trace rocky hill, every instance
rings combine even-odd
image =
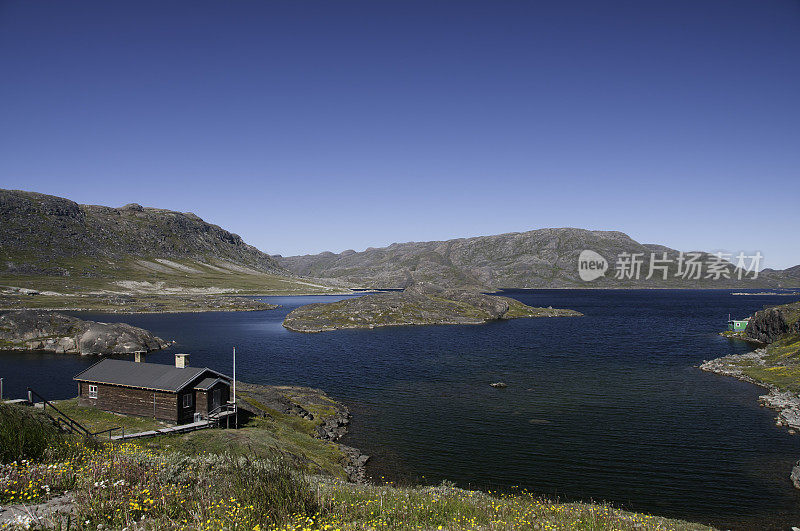
[[[341,290],[307,279],[301,279],[281,266],[271,257],[243,241],[241,237],[201,219],[197,215],[129,204],[119,208],[79,204],[67,199],[38,193],[0,189],[0,309],[35,308],[66,309],[93,309],[129,311],[187,311],[230,309],[263,309],[263,305],[232,299],[230,295],[321,293]],[[120,294],[137,296],[137,301],[120,298]]]
[[[624,233],[613,231],[594,231],[572,228],[548,228],[533,231],[441,241],[396,243],[384,248],[369,248],[362,252],[350,250],[337,254],[327,252],[315,255],[284,257],[274,256],[278,264],[297,274],[345,281],[365,287],[382,288],[403,288],[419,280],[454,286],[476,287],[481,289],[516,288],[674,287],[679,288],[771,287],[775,288],[800,286],[800,266],[782,271],[764,270],[756,280],[737,281],[737,273],[732,264],[728,264],[727,273],[730,279],[704,278],[708,269],[703,269],[701,278],[684,278],[678,268],[679,252],[664,246],[637,242]],[[591,281],[583,281],[578,274],[579,255],[585,250],[593,250],[606,260],[608,269],[604,276]],[[639,278],[614,278],[617,258],[621,253],[640,253],[644,261]],[[660,259],[665,252],[671,263],[667,264],[667,278],[657,269],[651,279],[646,279],[652,252]],[[707,264],[715,259],[707,253],[698,253],[699,261]]]
[[[0,271],[69,275],[70,259],[84,259],[123,260],[131,257],[154,258],[161,259],[153,267],[172,267],[165,260],[188,259],[218,267],[246,267],[261,272],[286,273],[270,256],[244,242],[239,236],[207,222],[192,213],[184,213],[129,204],[119,208],[78,204],[68,199],[31,192],[0,190]]]

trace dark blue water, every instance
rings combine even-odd
[[[258,383],[307,385],[321,388],[349,405],[356,416],[347,442],[375,456],[369,468],[374,478],[435,483],[447,478],[463,486],[506,489],[518,487],[564,499],[603,500],[632,509],[736,528],[783,528],[800,523],[800,497],[787,478],[793,464],[800,456],[800,438],[774,426],[774,413],[758,406],[759,387],[697,370],[696,366],[705,359],[749,350],[746,344],[717,336],[728,316],[743,317],[767,305],[788,302],[783,296],[732,296],[729,292],[644,290],[608,291],[529,290],[506,293],[528,304],[577,309],[587,315],[581,318],[526,319],[475,326],[406,327],[305,334],[286,331],[280,324],[286,312],[304,303],[337,300],[342,297],[274,297],[265,299],[283,306],[276,311],[257,312],[151,315],[83,314],[90,319],[128,322],[179,342],[172,350],[151,355],[149,361],[171,363],[174,351],[191,352],[190,363],[230,372],[230,347],[237,345],[239,379]],[[5,395],[21,396],[28,383],[52,398],[74,395],[73,374],[97,360],[63,355],[2,353],[0,373],[5,379]],[[509,388],[498,391],[487,384],[504,381]]]

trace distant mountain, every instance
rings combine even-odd
[[[0,190],[0,309],[89,309],[105,311],[188,311],[266,309],[271,305],[232,295],[297,294],[337,292],[343,290],[312,279],[301,279],[283,268],[271,257],[245,242],[237,235],[204,221],[193,213],[184,213],[129,204],[119,208],[78,204],[68,199],[31,192]]]
[[[800,286],[800,266],[781,271],[765,270],[757,279],[737,280],[738,273],[731,263],[725,262],[729,279],[704,278],[709,272],[709,264],[718,260],[706,253],[698,253],[694,259],[702,264],[701,279],[682,277],[689,270],[685,267],[679,270],[680,252],[664,246],[637,242],[624,233],[615,231],[595,231],[573,228],[548,228],[524,232],[441,241],[396,243],[384,248],[370,248],[362,252],[350,250],[337,254],[326,252],[315,255],[285,257],[273,256],[280,265],[297,274],[349,282],[364,287],[387,288],[403,288],[417,281],[432,282],[450,286],[470,286],[486,289],[513,288],[597,288],[624,287],[727,288],[769,287],[776,288]],[[591,281],[582,280],[578,272],[579,257],[584,250],[591,250],[605,259],[608,269],[604,276]],[[642,262],[639,280],[632,275],[615,279],[617,259],[623,253],[636,254]],[[667,279],[658,268],[651,279],[647,279],[652,252],[661,260],[666,255],[668,262],[655,263],[666,267]]]
[[[24,191],[0,190],[0,272],[54,275],[91,274],[93,269],[113,269],[117,261],[132,260],[146,270],[181,270],[181,264],[172,261],[187,259],[197,264],[205,264],[210,270],[219,269],[234,270],[244,268],[266,273],[287,273],[273,258],[246,243],[237,235],[204,221],[193,213],[183,213],[131,204],[118,208],[79,204],[64,198]],[[192,266],[184,266],[184,273],[189,273]],[[93,264],[86,259],[95,259]]]
[[[784,270],[763,270],[757,279],[736,280],[737,272],[726,261],[728,279],[706,278],[706,268],[700,278],[682,278],[678,251],[659,245],[638,243],[622,232],[555,228],[444,241],[397,243],[384,248],[290,257],[270,256],[244,242],[239,236],[190,214],[129,204],[119,208],[78,204],[68,199],[31,192],[0,190],[0,286],[66,293],[111,292],[192,295],[232,293],[297,293],[329,290],[331,285],[376,288],[403,288],[420,281],[451,287],[472,287],[482,289],[515,288],[699,287],[712,288],[794,288],[800,286],[800,265]],[[584,250],[592,250],[608,269],[603,276],[587,282],[578,273],[579,257]],[[617,258],[626,253],[642,261],[638,280],[634,274],[615,279]],[[666,280],[658,269],[650,280],[646,279],[651,253],[662,259],[665,252],[668,259]],[[713,261],[713,255],[698,253],[698,259],[707,269]]]

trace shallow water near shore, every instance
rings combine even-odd
[[[582,318],[522,319],[477,326],[399,327],[306,334],[285,331],[280,324],[287,312],[304,303],[341,300],[344,296],[264,297],[265,301],[283,305],[273,311],[158,315],[79,314],[85,318],[138,325],[179,343],[167,351],[150,354],[148,362],[171,363],[174,352],[191,352],[190,364],[231,372],[231,347],[236,345],[238,379],[267,384],[292,384],[319,387],[350,406],[354,416],[351,432],[343,442],[374,456],[368,471],[378,480],[435,483],[447,478],[461,486],[505,490],[522,489],[559,498],[608,501],[626,508],[732,528],[778,529],[800,524],[800,495],[788,478],[793,463],[800,458],[800,438],[774,426],[774,413],[758,406],[759,387],[696,369],[703,360],[750,350],[747,344],[718,336],[729,315],[740,319],[767,305],[789,302],[788,298],[765,295],[731,296],[731,291],[669,290],[514,290],[503,293],[532,305],[575,309],[586,314]],[[5,397],[22,397],[28,384],[47,397],[65,398],[76,394],[72,376],[98,359],[42,353],[0,352],[0,368]],[[506,389],[491,388],[490,382],[507,382]]]

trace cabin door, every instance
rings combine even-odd
[[[221,405],[221,388],[217,388],[213,390],[212,395],[211,405],[210,409],[213,410],[217,408]]]

